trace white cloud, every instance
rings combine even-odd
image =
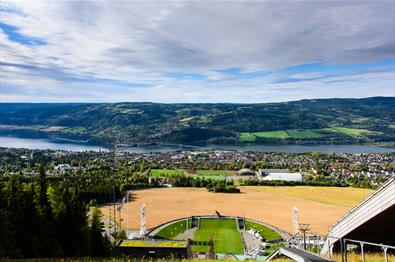
[[[7,38],[5,32],[0,32],[1,49],[0,58],[4,64],[1,68],[2,101],[110,101],[219,102],[231,101],[254,102],[292,100],[307,97],[352,97],[380,95],[395,95],[393,78],[378,72],[368,78],[350,75],[340,76],[348,81],[329,82],[326,78],[306,82],[303,78],[320,76],[322,72],[310,72],[288,75],[281,68],[320,61],[334,65],[366,63],[395,58],[395,3],[391,1],[265,1],[238,2],[210,1],[172,1],[166,2],[140,1],[31,1],[27,2],[1,1],[0,22],[16,27],[21,35],[42,40],[45,45],[24,45]],[[261,70],[275,72],[270,76],[247,78],[217,69],[239,68],[241,74],[256,72]],[[179,79],[168,74],[181,72],[203,75],[206,79]],[[279,75],[301,81],[277,83]],[[364,84],[378,89],[368,91]],[[31,95],[27,100],[25,91]]]

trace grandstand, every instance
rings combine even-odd
[[[395,228],[394,224],[395,218],[395,177],[392,177],[385,183],[358,205],[352,209],[333,225],[329,233],[326,241],[321,252],[322,255],[330,256],[334,252],[346,251],[346,245],[351,243],[359,245],[362,252],[368,250],[381,252],[384,248],[386,254],[388,249],[395,249]]]

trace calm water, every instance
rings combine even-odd
[[[225,145],[227,146],[209,145],[200,147],[194,146],[184,146],[171,145],[167,146],[161,145],[155,146],[135,147],[123,148],[122,150],[136,153],[157,152],[171,152],[184,150],[187,151],[197,151],[211,149],[222,149],[244,151],[278,152],[308,152],[312,151],[327,152],[338,152],[361,153],[376,153],[395,152],[395,148],[383,148],[375,146],[365,145],[315,145],[311,146],[299,145],[253,145],[235,146]],[[59,140],[11,137],[5,136],[0,136],[0,147],[16,148],[39,149],[65,150],[72,151],[91,151],[108,150],[105,147],[67,142]]]

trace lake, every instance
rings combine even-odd
[[[281,152],[298,153],[314,151],[321,152],[336,152],[359,153],[378,153],[395,152],[395,148],[385,148],[369,145],[253,145],[208,145],[204,146],[170,145],[157,145],[137,147],[126,147],[119,150],[137,153],[159,152],[192,151],[199,151],[211,149],[220,149],[226,150],[249,151],[272,152]],[[77,151],[92,151],[107,150],[107,147],[78,143],[73,143],[66,141],[50,139],[26,138],[22,138],[6,136],[0,136],[0,147],[13,148],[42,149]]]

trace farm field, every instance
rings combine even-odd
[[[311,130],[290,130],[286,131],[289,136],[290,137],[296,139],[306,139],[319,138],[323,136],[319,133],[315,131]]]
[[[329,127],[331,128],[326,128],[310,130],[311,129],[303,130],[288,130],[268,131],[264,132],[244,133],[239,133],[239,140],[246,142],[250,142],[255,141],[257,137],[279,139],[315,139],[320,138],[328,134],[328,132],[337,133],[341,133],[341,134],[356,138],[360,137],[364,134],[372,133],[370,131],[365,129],[361,129],[340,127]]]
[[[241,194],[209,193],[205,188],[163,188],[132,191],[135,201],[124,204],[122,211],[123,224],[126,228],[133,229],[139,228],[139,209],[144,202],[147,206],[146,215],[147,227],[153,227],[172,220],[193,215],[215,215],[215,209],[223,215],[244,217],[268,223],[288,232],[292,232],[292,208],[296,206],[299,210],[299,218],[301,223],[307,223],[311,224],[312,231],[323,234],[327,233],[331,225],[335,222],[353,206],[373,191],[367,189],[320,187],[268,187],[241,187]],[[110,210],[106,207],[102,207],[103,215],[108,216]]]
[[[236,225],[236,221],[233,219],[228,220],[220,219],[201,219],[199,229],[195,233],[194,237],[194,241],[197,242],[201,241],[206,242],[208,241],[210,235],[212,235],[214,241],[215,251],[217,253],[223,253],[244,254],[242,239],[240,233],[237,229]],[[193,252],[208,252],[210,246],[206,245],[193,245]]]
[[[370,131],[363,129],[346,128],[342,127],[332,127],[331,129],[336,132],[338,132],[349,136],[353,136],[353,137],[362,135],[363,133],[367,133]]]
[[[270,131],[266,132],[257,132],[252,134],[258,137],[273,138],[278,138],[282,139],[284,138],[288,138],[289,136],[286,131]]]
[[[297,186],[295,187],[274,187],[256,186],[252,186],[251,189],[269,193],[277,194],[283,196],[287,196],[299,198],[320,203],[325,204],[348,207],[351,208],[362,199],[369,195],[372,191],[371,189],[355,188],[328,187]]]

